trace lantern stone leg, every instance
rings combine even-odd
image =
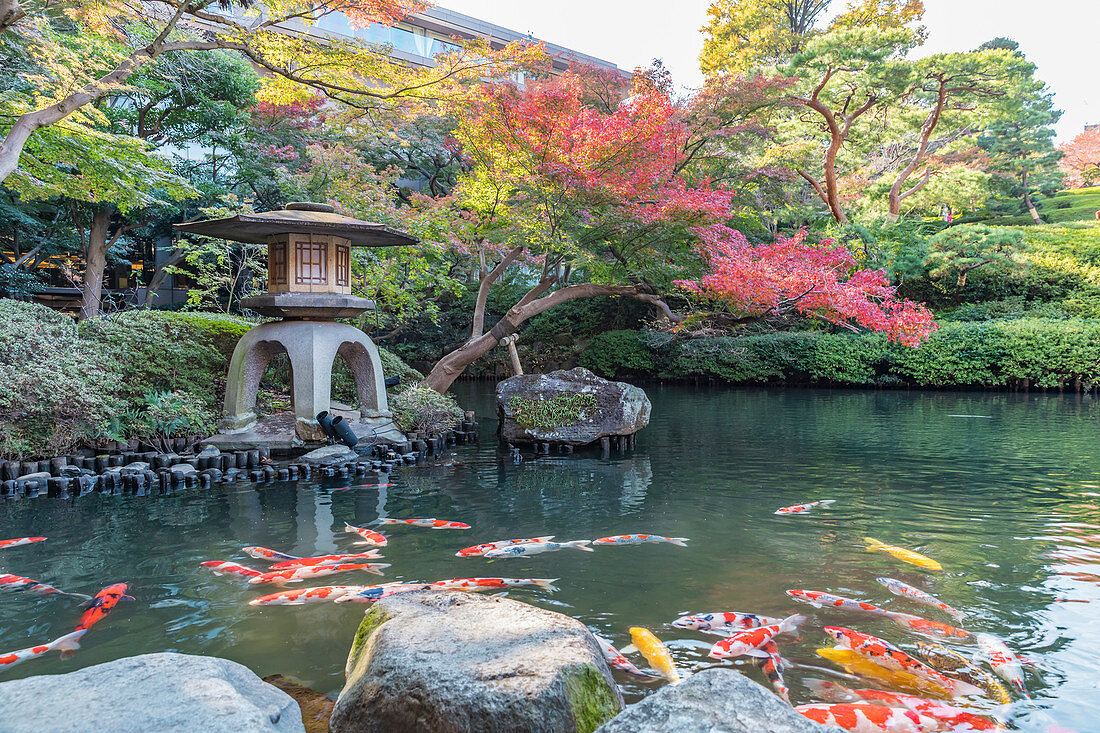
[[[337,355],[345,359],[354,377],[361,416],[372,418],[390,418],[381,364],[376,346],[363,332],[349,325],[330,321],[289,320],[262,324],[248,331],[237,344],[230,365],[225,402],[226,417],[221,428],[228,432],[246,432],[256,424],[255,405],[260,381],[272,357],[285,351],[290,361],[296,435],[307,441],[324,440],[324,435],[315,418],[318,412],[330,410],[332,366]]]

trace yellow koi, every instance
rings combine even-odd
[[[680,677],[670,653],[663,643],[647,629],[639,627],[631,627],[629,631],[634,645],[650,664],[655,669],[661,673],[668,680],[674,683],[679,681]]]
[[[928,570],[941,571],[942,567],[938,562],[917,552],[893,545],[886,544],[876,539],[867,537],[865,540],[868,544],[867,551],[879,551],[887,553],[902,561],[909,563]]]
[[[950,693],[941,686],[912,674],[899,670],[892,670],[870,661],[848,649],[835,647],[817,649],[816,654],[845,668],[848,672],[862,677],[879,681],[899,690],[920,695],[931,695],[945,699],[951,697]]]

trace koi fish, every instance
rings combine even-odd
[[[88,606],[75,630],[86,630],[106,617],[121,600],[135,600],[132,596],[126,595],[127,583],[116,583],[102,589],[88,602]]]
[[[930,665],[947,674],[980,687],[988,697],[1001,704],[1009,704],[1012,699],[1007,689],[991,674],[983,668],[973,663],[961,654],[937,644],[930,644],[923,642],[916,642],[921,654]]]
[[[1007,682],[1013,687],[1024,697],[1030,699],[1023,679],[1022,661],[1002,640],[990,634],[980,633],[975,635],[980,650],[985,655],[996,674]]]
[[[561,550],[567,548],[572,548],[593,553],[593,549],[586,546],[592,543],[588,540],[577,540],[562,543],[550,542],[528,543],[508,546],[487,551],[483,556],[490,559],[497,558],[526,556]]]
[[[394,594],[418,590],[432,590],[432,585],[425,583],[408,583],[395,582],[378,585],[372,585],[364,586],[355,592],[349,592],[336,599],[334,603],[371,603]]]
[[[900,547],[886,544],[876,539],[868,537],[864,540],[868,543],[867,550],[885,552],[900,560],[928,570],[939,571],[943,569],[940,563],[917,552]]]
[[[895,595],[909,597],[919,603],[939,609],[951,615],[957,620],[962,620],[963,613],[923,591],[899,580],[887,577],[879,577],[875,579]]]
[[[600,645],[603,656],[610,666],[634,677],[644,680],[653,680],[657,678],[644,672],[637,667],[607,640],[595,634],[592,634]]]
[[[262,547],[255,546],[243,547],[242,551],[254,559],[258,559],[270,561],[284,561],[300,559],[299,557]]]
[[[980,690],[971,684],[947,677],[904,652],[889,642],[874,636],[842,627],[825,626],[824,631],[838,642],[841,647],[852,651],[866,659],[886,668],[905,672],[934,683],[956,696],[980,694]]]
[[[370,559],[377,559],[381,557],[378,550],[374,549],[362,553],[350,554],[340,554],[302,558],[284,561],[271,565],[269,570],[281,570],[298,567],[339,564]]]
[[[527,539],[520,539],[504,540],[480,544],[464,548],[454,554],[459,557],[469,557],[482,556],[488,551],[519,544],[528,544],[548,542],[553,539],[553,535]]]
[[[795,711],[814,722],[835,725],[846,731],[857,733],[874,733],[881,731],[888,733],[928,733],[942,729],[935,719],[910,710],[866,703],[832,703],[830,704],[808,704],[796,706]]]
[[[305,580],[348,571],[359,570],[382,576],[381,568],[391,567],[389,563],[360,563],[358,564],[338,564],[297,567],[284,570],[263,573],[249,579],[249,584],[257,584],[274,583],[279,584],[300,582]]]
[[[46,537],[23,537],[23,538],[0,540],[0,549],[6,549],[43,541],[47,539]]]
[[[846,611],[868,613],[876,615],[889,616],[893,613],[872,604],[818,591],[793,589],[785,591],[788,596],[797,601],[808,604],[817,608],[828,606]]]
[[[380,523],[389,525],[396,524],[405,524],[424,528],[439,529],[455,529],[462,530],[471,528],[471,526],[461,522],[441,520],[432,518],[402,519],[384,518],[379,518]]]
[[[894,688],[946,698],[951,696],[949,692],[939,685],[909,673],[887,668],[862,657],[849,649],[838,647],[817,649],[816,654],[842,667],[848,672],[864,678],[875,680]]]
[[[686,546],[687,538],[666,537],[657,535],[647,534],[626,534],[599,538],[591,542],[595,545],[634,545],[648,543],[667,543],[680,546]]]
[[[249,601],[249,605],[256,606],[281,605],[302,605],[333,601],[349,593],[359,592],[364,586],[322,586],[313,588],[289,590],[259,597]]]
[[[250,567],[233,562],[225,561],[207,561],[199,564],[204,567],[209,567],[215,575],[221,575],[229,573],[238,575],[250,578],[260,576],[261,572]]]
[[[781,508],[774,512],[775,515],[779,515],[802,514],[807,513],[815,507],[822,506],[827,506],[835,503],[835,500],[820,500],[818,501],[793,505]]]
[[[810,678],[802,680],[804,684],[819,697],[832,702],[864,702],[878,704],[896,708],[905,708],[934,719],[954,730],[983,731],[1001,729],[997,724],[984,717],[977,715],[966,710],[943,702],[905,694],[872,689],[850,689],[838,683],[817,679]],[[932,730],[943,730],[942,725]]]
[[[57,594],[65,595],[89,601],[91,597],[85,594],[66,592],[43,583],[27,578],[11,574],[0,574],[0,590],[17,591],[24,591],[45,596]]]
[[[680,680],[680,675],[667,648],[658,638],[645,628],[632,626],[629,630],[634,645],[650,664],[655,669],[670,682],[674,683]]]
[[[357,486],[349,486],[332,489],[332,491],[340,491],[353,489],[376,488],[385,488],[397,485],[393,483],[380,483],[378,484],[368,484]]]
[[[39,645],[15,651],[0,655],[0,671],[8,669],[28,660],[36,658],[55,650],[65,653],[70,653],[80,648],[79,641],[86,632],[86,628],[80,628],[44,645]]]
[[[683,616],[672,622],[672,626],[687,629],[726,636],[743,630],[781,623],[780,619],[768,616],[737,612],[718,612]]]
[[[914,615],[892,612],[889,617],[900,625],[923,634],[949,638],[965,639],[970,637],[970,632],[945,624],[925,619]]]
[[[365,541],[352,543],[356,545],[372,545],[380,547],[385,547],[388,543],[387,538],[380,533],[366,528],[357,527],[345,522],[345,532],[359,535]]]
[[[557,590],[552,584],[557,579],[513,578],[465,578],[461,579],[450,579],[433,582],[429,584],[433,590],[457,590],[480,591],[494,589],[504,589],[531,585],[550,590]]]
[[[773,640],[762,645],[761,649],[768,655],[764,658],[755,659],[755,662],[771,683],[778,696],[790,705],[789,689],[786,685],[781,673],[785,660],[779,655],[778,648]]]
[[[709,652],[709,657],[721,659],[746,655],[760,658],[767,657],[767,653],[761,650],[762,646],[773,639],[777,635],[794,631],[806,618],[796,614],[783,619],[779,623],[739,632],[715,644]]]

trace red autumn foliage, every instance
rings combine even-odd
[[[1071,142],[1060,145],[1059,149],[1065,154],[1059,163],[1060,168],[1067,174],[1067,186],[1073,188],[1081,187],[1095,184],[1100,178],[1100,126],[1077,135]]]
[[[794,312],[855,330],[859,327],[886,334],[889,340],[916,347],[937,329],[931,312],[921,304],[897,298],[896,291],[882,271],[860,269],[847,247],[833,240],[824,240],[819,246],[806,243],[806,229],[791,237],[778,236],[773,243],[751,244],[741,232],[722,226],[698,231],[703,240],[700,250],[710,270],[700,281],[676,281],[678,285],[741,316],[781,316]]]

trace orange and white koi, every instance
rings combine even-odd
[[[902,671],[933,683],[956,696],[981,694],[981,690],[971,684],[947,677],[916,659],[889,642],[875,636],[843,627],[826,626],[823,631],[836,640],[841,648],[850,650],[860,656],[888,669]]]
[[[979,648],[988,660],[995,673],[1007,682],[1023,696],[1029,698],[1023,676],[1022,661],[1002,640],[991,634],[980,633],[975,635]]]
[[[424,528],[439,529],[455,529],[459,530],[470,529],[470,525],[461,522],[441,520],[432,518],[402,519],[383,518],[378,519],[383,524],[391,525],[396,524],[405,524]]]
[[[371,545],[379,547],[383,547],[387,545],[388,541],[386,537],[380,533],[369,529],[351,525],[345,522],[345,532],[356,534],[361,537],[364,541],[352,543],[356,545]]]
[[[884,667],[846,648],[838,646],[816,649],[816,654],[844,668],[849,673],[880,682],[893,688],[941,698],[951,697],[951,693],[939,685],[907,672]]]
[[[79,628],[51,642],[7,653],[0,653],[0,671],[8,669],[28,660],[36,658],[55,650],[64,653],[70,653],[80,648],[79,641],[88,629]]]
[[[255,559],[267,560],[271,562],[278,561],[285,561],[299,559],[299,557],[280,552],[267,548],[255,546],[243,547],[242,551]]]
[[[940,563],[924,555],[908,549],[884,543],[874,538],[868,537],[864,540],[868,543],[867,550],[884,552],[891,555],[900,560],[928,570],[939,571],[943,569]]]
[[[941,729],[939,723],[934,719],[911,710],[866,703],[834,703],[830,704],[810,704],[795,706],[795,711],[814,722],[835,725],[843,730],[855,733],[930,733]]]
[[[208,561],[200,563],[201,566],[210,568],[215,575],[232,574],[238,575],[249,578],[260,576],[261,572],[250,567],[233,562],[225,561]]]
[[[949,726],[949,730],[960,730],[977,731],[998,730],[1000,726],[989,719],[953,705],[912,695],[867,688],[861,689],[851,689],[835,682],[805,677],[802,682],[817,696],[831,702],[864,702],[896,707],[902,707],[935,719],[943,725]]]
[[[135,600],[132,596],[126,595],[127,583],[116,583],[101,589],[88,603],[88,608],[84,613],[76,630],[86,630],[106,617],[121,600]]]
[[[519,544],[526,544],[546,542],[552,540],[554,535],[525,539],[518,539],[504,540],[480,544],[464,548],[454,554],[458,557],[469,557],[482,556],[487,552],[492,550]]]
[[[365,552],[352,554],[339,554],[301,558],[279,562],[271,565],[269,570],[283,570],[298,567],[352,563],[364,560],[377,559],[382,557],[376,548]]]
[[[786,663],[779,653],[777,645],[772,640],[762,645],[761,649],[768,656],[754,660],[756,664],[770,681],[778,696],[790,705],[789,689],[786,685],[781,673]]]
[[[13,539],[0,540],[0,549],[12,548],[33,543],[44,541],[48,538],[45,537],[25,537]]]
[[[65,595],[90,601],[90,596],[78,593],[69,593],[43,583],[27,578],[11,574],[0,574],[0,590],[27,592],[45,596],[57,594]]]
[[[342,564],[310,566],[291,568],[285,570],[263,573],[249,579],[249,584],[260,584],[273,583],[277,584],[294,583],[309,579],[350,571],[360,570],[377,575],[383,575],[381,568],[391,567],[389,563],[359,563],[355,564]]]
[[[553,542],[544,542],[517,544],[491,550],[486,552],[483,556],[488,559],[527,556],[571,548],[588,552],[594,552],[588,545],[592,542],[588,540],[576,540],[561,543]]]
[[[748,613],[734,612],[717,612],[684,616],[673,621],[671,625],[680,628],[727,636],[740,631],[780,623],[780,619],[768,616]]]
[[[817,501],[783,507],[774,512],[775,515],[780,515],[803,514],[810,512],[814,507],[823,506],[828,506],[835,503],[835,500],[821,500]]]
[[[634,677],[644,680],[651,680],[658,679],[653,676],[646,673],[637,667],[617,649],[613,645],[610,641],[596,634],[592,634],[600,645],[604,657],[610,666]]]
[[[794,631],[806,619],[802,615],[792,615],[782,620],[777,624],[768,625],[736,633],[731,636],[716,643],[709,652],[709,657],[721,659],[730,658],[744,655],[762,658],[769,656],[761,647],[778,635]]]
[[[682,679],[666,646],[654,635],[647,629],[640,627],[631,627],[629,631],[634,645],[650,664],[655,669],[670,682],[675,683]]]
[[[788,596],[797,601],[808,604],[817,608],[830,607],[845,611],[860,612],[877,615],[888,616],[894,613],[872,604],[819,591],[795,589],[785,591]]]
[[[626,534],[599,538],[592,541],[592,545],[633,545],[649,543],[666,543],[681,546],[686,546],[687,538],[671,537],[649,534]]]
[[[913,615],[894,612],[890,612],[889,617],[900,625],[926,635],[948,638],[965,639],[972,635],[968,632],[959,628]]]
[[[249,605],[256,606],[281,605],[302,605],[325,602],[331,602],[349,593],[359,592],[364,586],[322,586],[311,588],[289,590],[259,597],[249,601]]]
[[[895,595],[912,598],[917,602],[944,611],[958,620],[962,619],[962,613],[931,595],[899,580],[887,577],[879,577],[875,579]]]
[[[429,584],[433,590],[463,590],[472,591],[497,590],[525,586],[534,586],[553,591],[557,589],[552,584],[556,579],[516,578],[478,578],[451,579],[436,581]]]
[[[432,586],[427,583],[408,583],[395,582],[378,585],[372,585],[364,586],[354,593],[348,593],[336,599],[334,603],[371,603],[394,594],[418,590],[432,590]]]

